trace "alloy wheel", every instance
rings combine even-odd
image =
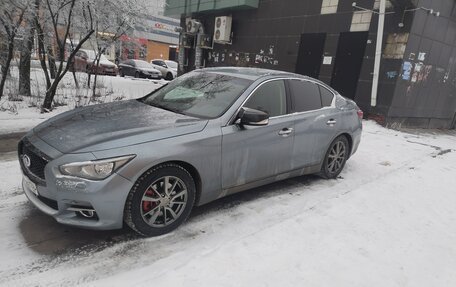
[[[337,141],[333,146],[328,156],[327,165],[327,170],[331,173],[333,174],[338,173],[341,168],[342,168],[346,158],[346,148],[345,144],[341,141]]]
[[[145,191],[142,197],[140,209],[142,218],[149,226],[156,227],[161,227],[168,226],[179,218],[185,209],[188,198],[188,191],[186,185],[180,178],[173,176],[165,176],[158,179],[151,184],[149,186]]]

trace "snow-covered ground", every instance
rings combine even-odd
[[[336,180],[324,180],[314,176],[307,176],[288,180],[232,196],[196,209],[188,222],[171,234],[155,238],[139,238],[127,229],[109,232],[86,231],[57,224],[53,219],[40,213],[26,199],[21,190],[19,166],[13,153],[0,157],[0,278],[0,286],[55,286],[59,285],[118,286],[374,286],[456,286],[456,133],[404,133],[385,129],[372,122],[366,121],[360,149],[348,162],[340,178]]]
[[[15,132],[24,132],[29,130],[41,122],[62,112],[82,106],[93,104],[137,98],[144,96],[167,82],[163,80],[158,81],[154,80],[116,77],[106,76],[98,76],[96,94],[95,98],[92,97],[92,91],[87,85],[87,74],[83,73],[75,73],[80,87],[76,88],[72,73],[67,73],[64,78],[59,84],[59,87],[54,100],[58,105],[54,110],[49,113],[41,113],[40,108],[44,99],[45,89],[45,79],[42,70],[34,65],[31,71],[31,89],[33,97],[20,97],[18,102],[17,92],[18,94],[18,71],[17,67],[12,67],[11,73],[11,77],[7,80],[5,88],[5,94],[0,101],[0,135]]]

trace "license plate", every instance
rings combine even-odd
[[[26,187],[36,195],[38,196],[39,195],[36,187],[36,184],[31,181],[27,176],[24,176],[24,185],[26,185]]]

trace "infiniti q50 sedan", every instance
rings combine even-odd
[[[23,177],[23,189],[27,197],[38,209],[52,216],[60,223],[92,229],[119,229],[125,223],[138,233],[147,236],[155,236],[169,232],[184,222],[193,208],[233,193],[292,177],[316,173],[325,178],[336,178],[342,170],[348,158],[356,151],[360,141],[362,126],[362,113],[353,101],[344,98],[322,82],[300,75],[270,70],[243,68],[211,68],[194,71],[177,78],[159,89],[140,99],[89,106],[61,114],[35,127],[19,143],[18,151]]]

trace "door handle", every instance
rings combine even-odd
[[[293,131],[293,128],[284,128],[278,132],[278,135],[285,137],[289,136]]]
[[[329,119],[331,120],[328,120],[326,124],[330,126],[332,126],[336,124],[338,122],[334,119]]]

